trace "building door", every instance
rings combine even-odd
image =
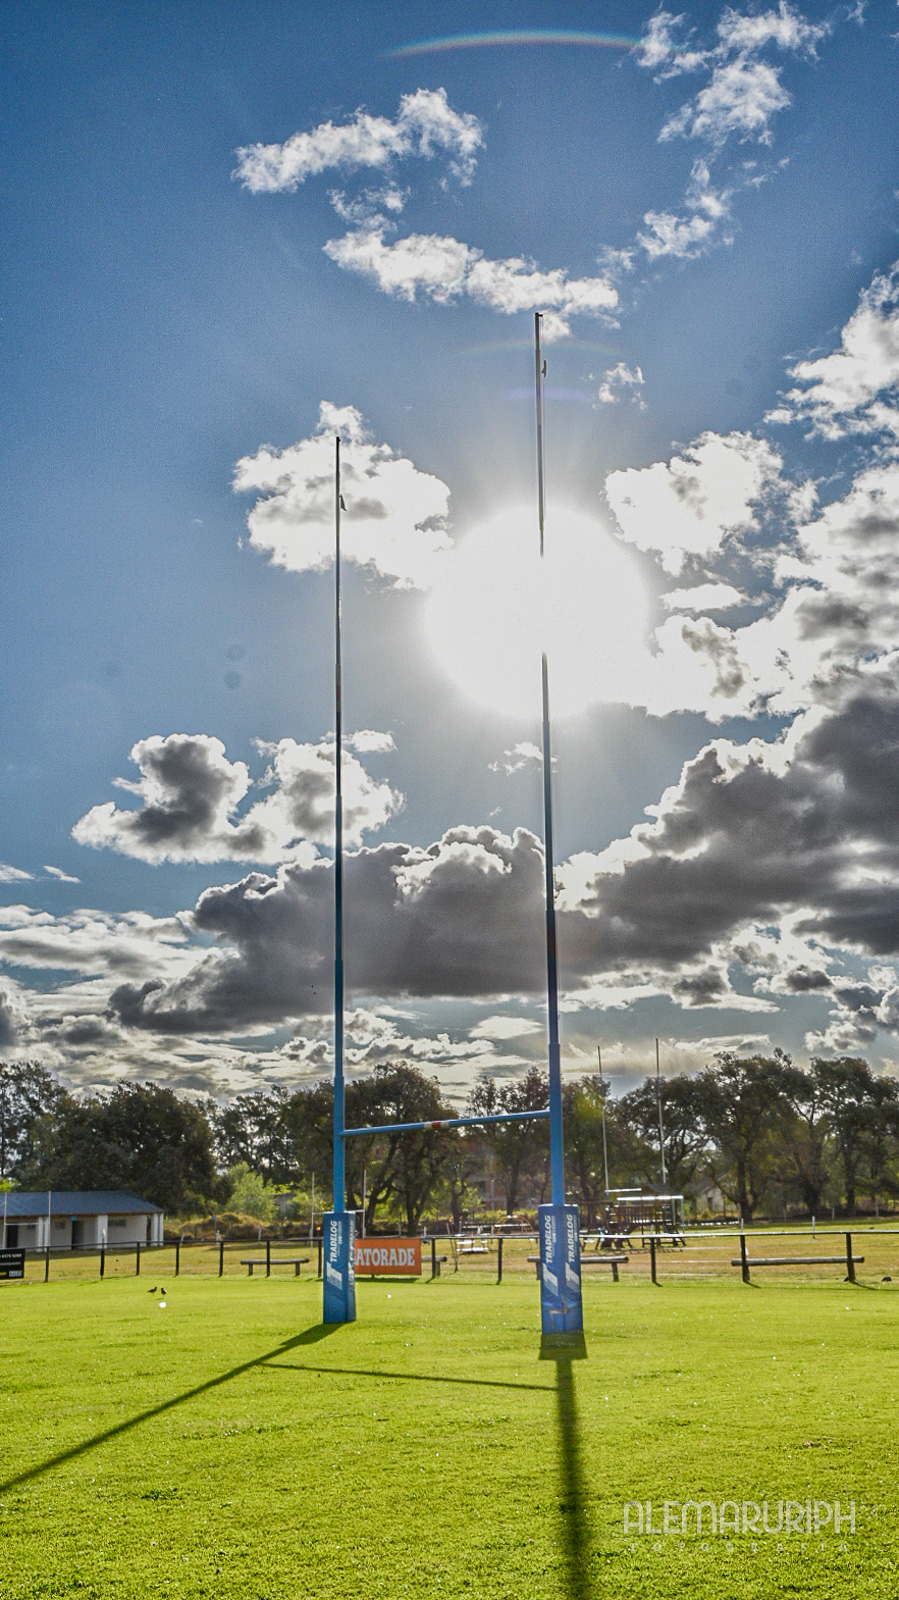
[[[8,1223],[6,1229],[6,1248],[13,1249],[18,1248],[18,1225]]]
[[[78,1219],[73,1219],[71,1225],[71,1247],[75,1249],[83,1247],[84,1239],[84,1225],[82,1220]]]

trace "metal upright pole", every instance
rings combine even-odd
[[[341,442],[338,435],[335,441],[335,865],[334,1005],[333,1166],[332,1210],[323,1218],[323,1319],[325,1323],[341,1323],[355,1320],[355,1219],[346,1212],[345,1153],[344,1005],[343,920],[342,711],[341,594],[341,551],[340,544],[342,500],[341,489]]]
[[[661,1091],[659,1045],[658,1036],[655,1040],[657,1103],[660,1139],[660,1152],[662,1187],[664,1193],[667,1187],[667,1179],[664,1146],[664,1135]]]
[[[345,1147],[343,1135],[345,1126],[343,921],[343,832],[342,799],[341,568],[341,485],[340,436],[335,441],[335,757],[336,769],[335,802],[335,943],[334,966],[334,1098],[333,1185],[332,1209],[336,1212],[345,1211]]]
[[[548,660],[545,649],[542,654],[542,716],[546,948],[548,1016],[548,1050],[551,1176],[552,1204],[563,1205],[565,1201],[565,1183],[558,1004],[558,983],[554,875],[554,865]],[[538,475],[538,511],[541,559],[544,555],[545,525],[544,417],[543,382],[545,367],[541,347],[541,313],[535,313],[535,353]]]
[[[541,1326],[544,1334],[581,1334],[583,1326],[578,1207],[565,1205],[565,1181],[558,997],[558,975],[555,908],[552,784],[548,662],[545,647],[542,654],[542,730],[545,880],[545,930],[547,977],[549,1109],[551,1183],[552,1204],[539,1207],[541,1307]],[[539,534],[541,560],[544,555],[545,529],[544,407],[543,381],[546,372],[541,347],[542,314],[535,312],[535,358]]]
[[[608,1157],[605,1112],[605,1093],[603,1089],[602,1103],[602,1128],[605,1184],[605,1193],[608,1201],[609,1190]],[[597,1045],[600,1082],[602,1086],[601,1046]]]

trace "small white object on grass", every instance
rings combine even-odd
[[[164,1300],[159,1301],[159,1309],[165,1309],[168,1303]]]

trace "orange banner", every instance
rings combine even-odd
[[[381,1238],[375,1239],[355,1240],[355,1272],[357,1276],[370,1275],[374,1276],[421,1275],[421,1239]]]

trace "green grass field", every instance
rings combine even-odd
[[[671,1280],[654,1289],[643,1273],[613,1286],[605,1272],[585,1283],[586,1359],[541,1359],[536,1281],[522,1272],[498,1285],[474,1273],[427,1282],[358,1284],[358,1322],[327,1331],[320,1326],[321,1287],[314,1279],[169,1277],[166,1309],[149,1290],[160,1280],[149,1260],[142,1276],[0,1285],[2,1492],[0,1496],[0,1594],[4,1600],[214,1595],[233,1600],[329,1600],[333,1597],[591,1597],[894,1596],[899,1588],[897,1437],[899,1284],[814,1283]],[[769,1502],[856,1502],[856,1533],[624,1536],[624,1503],[650,1500],[659,1523],[665,1499]]]

